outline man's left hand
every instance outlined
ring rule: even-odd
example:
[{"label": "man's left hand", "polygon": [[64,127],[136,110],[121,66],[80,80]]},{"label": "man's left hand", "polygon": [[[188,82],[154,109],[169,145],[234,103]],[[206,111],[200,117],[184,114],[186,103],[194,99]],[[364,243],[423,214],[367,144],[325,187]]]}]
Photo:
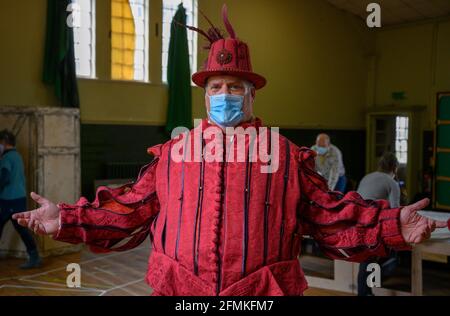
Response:
[{"label": "man's left hand", "polygon": [[400,214],[400,218],[401,232],[404,239],[407,243],[417,244],[422,242],[430,238],[432,232],[437,228],[442,228],[447,227],[447,223],[442,221],[437,221],[420,215],[417,212],[425,208],[429,203],[429,199],[423,199],[413,204],[406,206],[401,210]]}]

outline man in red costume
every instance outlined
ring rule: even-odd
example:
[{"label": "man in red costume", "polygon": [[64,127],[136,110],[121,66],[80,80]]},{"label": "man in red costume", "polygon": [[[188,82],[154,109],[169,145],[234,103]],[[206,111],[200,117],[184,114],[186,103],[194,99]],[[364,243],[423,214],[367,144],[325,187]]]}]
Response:
[{"label": "man in red costume", "polygon": [[[87,243],[93,251],[123,251],[137,246],[150,235],[153,248],[149,261],[147,281],[154,291],[154,295],[226,295],[301,295],[308,286],[298,260],[302,235],[311,235],[330,258],[360,262],[372,257],[385,256],[390,249],[401,250],[427,239],[436,227],[445,227],[447,223],[437,222],[416,214],[429,203],[426,199],[404,208],[390,208],[388,201],[364,201],[356,192],[342,193],[329,191],[326,181],[314,171],[314,152],[306,148],[299,148],[281,135],[263,129],[261,120],[253,116],[252,107],[256,91],[267,83],[263,77],[253,72],[247,45],[237,38],[228,20],[224,5],[224,22],[230,37],[226,38],[214,27],[207,33],[200,30],[211,42],[208,60],[203,70],[193,75],[193,82],[206,89],[205,102],[208,115],[198,127],[148,151],[156,158],[142,169],[136,182],[116,189],[99,188],[93,203],[82,197],[75,205],[56,204],[32,192],[31,197],[42,206],[35,210],[14,215],[19,223],[41,234],[52,234],[54,239],[71,243]],[[276,139],[276,148],[272,147],[270,162],[251,158],[250,149],[272,139]],[[241,127],[236,134],[246,137],[243,147],[227,131],[227,127]],[[198,157],[185,146],[179,146],[180,142],[186,145],[200,146],[201,150]],[[213,137],[204,137],[209,127],[220,131]],[[257,132],[254,144],[246,131],[253,128]],[[241,161],[228,161],[228,155],[244,157]],[[225,159],[208,159],[211,154]],[[269,172],[262,171],[269,166]]]}]

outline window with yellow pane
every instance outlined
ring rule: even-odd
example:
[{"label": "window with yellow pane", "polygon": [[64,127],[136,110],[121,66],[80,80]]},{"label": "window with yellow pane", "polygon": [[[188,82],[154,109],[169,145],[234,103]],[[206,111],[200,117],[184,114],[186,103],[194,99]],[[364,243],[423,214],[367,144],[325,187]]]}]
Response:
[{"label": "window with yellow pane", "polygon": [[111,78],[114,80],[127,80],[148,81],[148,15],[148,0],[111,0]]}]

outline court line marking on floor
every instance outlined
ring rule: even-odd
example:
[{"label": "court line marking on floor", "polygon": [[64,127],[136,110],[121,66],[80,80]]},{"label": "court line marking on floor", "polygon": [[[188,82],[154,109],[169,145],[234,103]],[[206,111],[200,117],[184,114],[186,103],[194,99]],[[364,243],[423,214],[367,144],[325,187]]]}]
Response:
[{"label": "court line marking on floor", "polygon": [[106,270],[103,269],[99,267],[94,267],[94,269],[106,274],[112,275],[112,276],[116,277],[116,273],[115,275],[113,272]]},{"label": "court line marking on floor", "polygon": [[67,291],[74,292],[104,292],[104,290],[96,289],[91,289],[87,290],[83,289],[73,289],[69,288],[65,289],[55,288],[42,287],[32,286],[16,285],[10,284],[6,284],[4,285],[0,285],[0,289],[3,288],[19,288],[30,289],[47,290],[58,291],[69,292]]},{"label": "court line marking on floor", "polygon": [[[139,294],[125,287],[145,280],[145,278],[140,278],[140,279],[128,282],[124,284],[118,285],[106,290],[104,289],[82,287],[78,289],[64,288],[51,288],[21,285],[6,284],[0,285],[0,288],[16,288],[35,289],[48,290],[78,292],[100,292],[99,297],[111,291],[119,289],[124,291],[132,295],[138,296]],[[54,286],[60,286],[63,284],[36,280],[32,280],[32,278],[62,270],[66,267],[61,267],[26,276],[5,278],[0,279],[0,281],[10,281],[12,280],[51,285]],[[96,258],[94,258],[79,262],[80,265],[87,264],[109,258],[127,254],[144,249],[144,247],[140,247],[124,252],[115,253]],[[135,272],[137,271],[130,268],[123,263],[119,262],[113,262],[130,271]],[[106,283],[113,285],[112,283],[90,273],[87,273]],[[103,272],[108,273],[108,271],[95,267],[93,267],[99,270],[103,270]]]},{"label": "court line marking on floor", "polygon": [[[104,279],[97,275],[91,272],[86,271],[82,272],[85,273],[91,276],[92,277],[96,278],[101,281],[107,283],[112,286],[117,287],[114,283],[113,283],[108,280]],[[121,288],[120,289],[130,294],[135,296],[139,296],[139,294],[120,285],[117,285]],[[112,271],[108,271],[97,267],[94,267],[94,269],[106,274],[109,274],[115,277],[116,277],[116,273],[115,275]],[[123,264],[116,261],[113,263],[117,264],[121,264],[119,265]],[[140,281],[138,280],[136,281],[131,281],[132,283],[136,283]],[[145,280],[145,278],[141,278],[140,280]],[[113,289],[111,289],[106,290],[109,291]],[[110,266],[111,268],[114,266]]]},{"label": "court line marking on floor", "polygon": [[[107,280],[100,277],[101,276],[96,275],[91,272],[84,271],[83,273],[84,273],[103,282],[109,284],[107,285],[115,287],[115,284]],[[138,295],[134,292],[125,288],[121,289],[128,293],[132,295],[136,296]],[[108,288],[107,287],[103,289],[104,291],[110,289]]]},{"label": "court line marking on floor", "polygon": [[[129,250],[126,252],[119,252],[106,255],[97,258],[87,259],[89,260],[79,262],[80,265],[89,263],[118,256],[132,252],[138,251],[143,249],[139,248],[134,248],[136,249]],[[19,278],[32,278],[37,276],[44,275],[49,273],[58,271],[66,269],[66,267],[59,267],[61,268],[57,268],[45,271],[38,273],[25,276],[19,276]],[[0,279],[0,281],[17,280],[17,276],[13,277],[9,277]]]},{"label": "court line marking on floor", "polygon": [[144,281],[145,279],[146,278],[141,278],[141,279],[133,281],[131,281],[127,283],[120,285],[114,287],[105,291],[106,292],[99,295],[100,296],[102,296],[108,292],[114,291],[112,290],[122,289],[127,286]]},{"label": "court line marking on floor", "polygon": [[[124,263],[116,261],[115,261],[111,263],[118,265],[119,265],[126,270],[130,271],[131,272],[135,273],[137,272],[136,269],[132,268],[131,268]],[[147,267],[146,268],[147,270]]]},{"label": "court line marking on floor", "polygon": [[[124,284],[115,286],[112,288],[107,290],[106,292],[112,291],[113,290],[120,289],[130,294],[135,296],[139,296],[140,295],[133,291],[126,288],[128,285],[140,282],[145,280],[145,276],[141,277],[137,280],[131,281]],[[127,266],[125,265],[127,264],[118,261],[114,261],[112,262],[107,262],[110,264],[109,268],[114,269],[114,268],[121,269],[126,268],[124,269],[135,273],[137,273],[136,269],[131,268]],[[109,271],[96,267],[93,268],[95,269],[105,273],[110,274],[116,277],[116,275],[112,273],[114,272]],[[92,272],[87,273],[90,274],[95,277],[103,281],[106,281],[103,279],[96,275],[93,275]],[[112,285],[115,285],[110,282],[106,282]],[[121,267],[117,267],[118,264]]]},{"label": "court line marking on floor", "polygon": [[[87,288],[89,287],[74,288],[74,289],[66,287],[67,288],[49,287],[43,287],[23,285],[6,284],[0,285],[0,289],[5,288],[16,288],[31,289],[46,290],[50,290],[66,292],[96,292],[100,293],[99,296],[102,296],[108,292],[119,289],[124,291],[130,294],[136,296],[140,296],[135,292],[125,288],[126,286],[140,282],[144,280],[143,278],[136,280],[132,281],[109,288],[104,289],[98,288]],[[37,283],[50,285],[54,286],[55,285],[59,285],[61,284],[43,281],[23,280],[24,281]],[[98,277],[96,277],[102,281],[106,281]],[[115,285],[113,283],[107,282],[111,285]]]},{"label": "court line marking on floor", "polygon": [[[42,284],[48,285],[57,286],[56,288],[60,287],[65,289],[69,288],[70,289],[67,285],[68,284],[53,282],[40,281],[30,280],[19,280],[22,281],[33,283]],[[76,289],[98,290],[102,290],[101,288],[93,287],[89,287],[82,286],[79,288]],[[7,283],[6,285],[8,285]],[[26,286],[25,284],[24,286]]]},{"label": "court line marking on floor", "polygon": [[83,271],[83,273],[88,275],[89,276],[97,279],[110,285],[114,286],[114,283],[113,283],[108,280],[102,278],[94,273],[87,271]]}]

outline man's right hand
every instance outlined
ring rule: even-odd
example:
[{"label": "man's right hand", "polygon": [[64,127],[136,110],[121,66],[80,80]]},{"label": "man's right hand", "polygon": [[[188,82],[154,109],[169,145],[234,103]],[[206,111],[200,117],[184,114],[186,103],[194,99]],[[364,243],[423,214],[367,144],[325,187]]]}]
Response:
[{"label": "man's right hand", "polygon": [[59,215],[60,211],[58,207],[52,202],[44,198],[33,192],[31,194],[32,199],[38,203],[40,207],[34,210],[20,213],[17,213],[12,216],[21,226],[27,227],[33,231],[38,234],[53,234],[57,232],[59,227]]}]

